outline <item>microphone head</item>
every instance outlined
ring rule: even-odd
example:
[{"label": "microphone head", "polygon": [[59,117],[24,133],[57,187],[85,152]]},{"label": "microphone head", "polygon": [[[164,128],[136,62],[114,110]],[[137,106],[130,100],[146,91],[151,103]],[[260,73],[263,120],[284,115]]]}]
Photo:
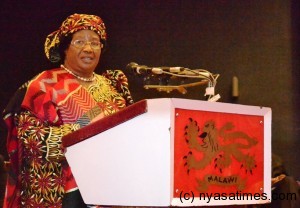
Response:
[{"label": "microphone head", "polygon": [[134,73],[138,74],[142,74],[149,73],[148,71],[149,69],[150,68],[144,65],[138,65],[137,63],[133,62],[132,62],[130,63],[126,66],[126,69],[130,70]]},{"label": "microphone head", "polygon": [[138,64],[134,62],[129,62],[131,63],[127,64],[126,69],[130,70],[134,70],[138,65]]}]

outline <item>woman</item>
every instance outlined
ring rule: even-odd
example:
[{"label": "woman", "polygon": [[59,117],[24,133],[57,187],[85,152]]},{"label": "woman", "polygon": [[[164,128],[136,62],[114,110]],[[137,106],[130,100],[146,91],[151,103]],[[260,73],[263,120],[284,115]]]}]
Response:
[{"label": "woman", "polygon": [[63,136],[99,119],[115,112],[133,103],[128,87],[127,79],[123,72],[117,70],[113,71],[109,70],[102,75],[95,74],[94,71],[99,62],[106,40],[106,31],[105,26],[101,18],[95,15],[79,14],[73,14],[64,21],[58,30],[47,36],[45,44],[45,53],[50,62],[61,63],[59,68],[44,71],[19,89],[4,112],[4,118],[8,127],[8,135],[7,146],[11,164],[7,186],[4,207],[73,207],[86,207],[82,199],[68,164],[64,157],[64,149],[61,144]]}]

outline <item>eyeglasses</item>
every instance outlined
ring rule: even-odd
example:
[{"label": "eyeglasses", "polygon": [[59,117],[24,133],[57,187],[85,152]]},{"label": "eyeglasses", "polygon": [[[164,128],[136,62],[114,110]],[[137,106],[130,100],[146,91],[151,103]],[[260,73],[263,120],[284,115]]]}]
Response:
[{"label": "eyeglasses", "polygon": [[96,50],[100,50],[103,46],[104,45],[100,42],[98,41],[93,41],[79,40],[75,40],[70,43],[75,47],[79,49],[81,49],[87,44],[89,44],[92,49]]}]

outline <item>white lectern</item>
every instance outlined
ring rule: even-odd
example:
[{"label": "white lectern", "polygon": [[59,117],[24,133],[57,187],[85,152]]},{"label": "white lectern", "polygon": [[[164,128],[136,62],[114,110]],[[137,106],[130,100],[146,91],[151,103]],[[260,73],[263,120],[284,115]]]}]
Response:
[{"label": "white lectern", "polygon": [[140,101],[116,113],[64,137],[63,144],[67,147],[66,158],[71,168],[85,203],[101,205],[138,206],[197,206],[270,203],[271,185],[271,108],[203,101],[169,98],[162,99],[152,99]]}]

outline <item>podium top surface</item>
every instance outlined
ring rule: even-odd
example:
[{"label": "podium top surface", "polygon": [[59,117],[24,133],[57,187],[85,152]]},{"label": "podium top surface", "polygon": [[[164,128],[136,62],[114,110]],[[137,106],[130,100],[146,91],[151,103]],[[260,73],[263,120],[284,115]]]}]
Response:
[{"label": "podium top surface", "polygon": [[85,139],[89,138],[120,124],[146,112],[147,112],[147,102],[146,100],[142,100],[140,101],[135,103],[115,113],[105,117],[80,129],[67,135],[62,138],[62,142],[64,147],[68,147],[85,140]]}]

